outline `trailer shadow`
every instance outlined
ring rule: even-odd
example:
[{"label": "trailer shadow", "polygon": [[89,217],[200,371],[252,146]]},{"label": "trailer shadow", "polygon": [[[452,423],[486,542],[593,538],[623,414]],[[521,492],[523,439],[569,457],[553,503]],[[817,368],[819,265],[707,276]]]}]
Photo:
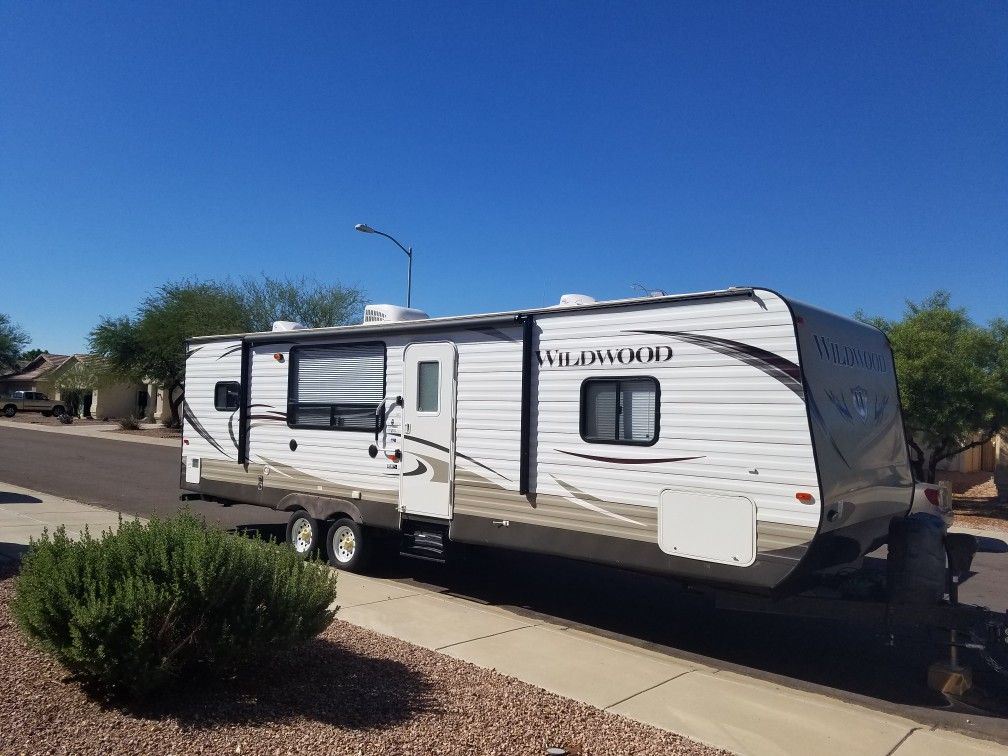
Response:
[{"label": "trailer shadow", "polygon": [[31,503],[33,504],[42,503],[42,500],[34,496],[8,491],[0,490],[0,505],[8,504]]},{"label": "trailer shadow", "polygon": [[[889,702],[895,710],[903,706],[950,709],[949,700],[928,688],[926,678],[928,664],[945,657],[945,634],[924,628],[892,645],[884,629],[798,616],[747,613],[717,608],[706,598],[690,592],[663,578],[554,557],[474,549],[463,562],[441,567],[403,558],[385,565],[375,576],[420,584],[467,600],[499,606],[533,618],[566,624],[597,634],[786,685],[834,695],[839,691],[873,700],[867,703]],[[1008,683],[973,658],[977,705],[986,713],[1008,718]],[[884,561],[875,559],[871,568],[884,570]]]},{"label": "trailer shadow", "polygon": [[[885,628],[791,615],[754,614],[715,607],[707,597],[690,592],[666,578],[562,558],[491,549],[465,548],[444,566],[402,557],[385,561],[369,572],[375,577],[413,584],[477,603],[498,606],[530,618],[568,625],[599,635],[785,685],[847,698],[900,713],[901,707],[927,708],[944,716],[952,707],[945,697],[927,688],[927,668],[932,662],[945,658],[947,634],[923,627],[891,644]],[[1008,681],[988,669],[971,651],[965,654],[975,673],[974,703],[985,713],[1008,718]],[[251,525],[236,527],[237,532],[283,541],[284,525]],[[885,560],[876,555],[865,559],[866,571],[885,572]]]}]

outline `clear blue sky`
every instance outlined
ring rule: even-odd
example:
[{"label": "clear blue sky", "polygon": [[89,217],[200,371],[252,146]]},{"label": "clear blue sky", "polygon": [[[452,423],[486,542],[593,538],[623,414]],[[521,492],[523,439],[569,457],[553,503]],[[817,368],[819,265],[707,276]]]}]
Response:
[{"label": "clear blue sky", "polygon": [[170,278],[270,273],[313,276],[361,285],[373,301],[403,301],[406,257],[387,241],[353,232],[358,221],[386,230],[416,248],[414,304],[438,315],[544,305],[571,291],[612,299],[633,294],[632,282],[677,292],[757,283],[840,312],[900,313],[903,301],[945,286],[979,321],[1008,313],[1008,5],[1002,2],[484,3],[24,3],[11,0],[0,5],[0,308],[29,330],[35,345],[61,352],[80,351],[99,316],[129,313],[147,290]]}]

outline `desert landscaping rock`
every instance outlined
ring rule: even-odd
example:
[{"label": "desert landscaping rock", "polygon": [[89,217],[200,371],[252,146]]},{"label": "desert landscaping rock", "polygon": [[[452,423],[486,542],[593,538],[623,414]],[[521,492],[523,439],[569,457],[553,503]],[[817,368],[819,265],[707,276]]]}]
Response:
[{"label": "desert landscaping rock", "polygon": [[27,644],[7,607],[13,592],[13,572],[9,567],[0,577],[0,754],[417,754],[543,754],[548,746],[561,746],[572,754],[716,754],[724,752],[553,694],[499,674],[336,620],[319,639],[260,668],[227,680],[194,682],[146,707],[131,707],[92,698],[55,661]]}]

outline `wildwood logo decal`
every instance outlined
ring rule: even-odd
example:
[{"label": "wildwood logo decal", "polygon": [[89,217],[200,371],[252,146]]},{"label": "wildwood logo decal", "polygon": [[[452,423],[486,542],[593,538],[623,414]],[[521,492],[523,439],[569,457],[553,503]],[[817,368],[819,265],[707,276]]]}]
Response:
[{"label": "wildwood logo decal", "polygon": [[813,338],[820,358],[837,365],[858,368],[880,373],[888,373],[887,363],[881,354],[838,343],[828,338],[813,334]]},{"label": "wildwood logo decal", "polygon": [[649,364],[667,362],[673,358],[673,349],[665,344],[660,346],[625,347],[617,349],[602,349],[574,351],[558,350],[537,350],[536,354],[540,367],[583,367],[615,365]]}]

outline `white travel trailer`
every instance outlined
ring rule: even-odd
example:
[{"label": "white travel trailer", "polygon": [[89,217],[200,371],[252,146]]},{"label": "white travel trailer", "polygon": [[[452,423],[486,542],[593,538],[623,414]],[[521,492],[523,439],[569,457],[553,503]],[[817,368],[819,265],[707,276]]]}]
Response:
[{"label": "white travel trailer", "polygon": [[291,511],[288,539],[304,555],[321,548],[337,566],[359,570],[378,539],[395,534],[404,553],[439,558],[451,542],[489,545],[565,556],[673,576],[684,581],[767,593],[787,591],[811,576],[851,564],[887,540],[891,521],[906,517],[914,492],[891,352],[884,334],[871,327],[754,287],[597,303],[585,296],[566,296],[558,306],[503,313],[429,319],[421,312],[388,306],[368,306],[361,325],[316,329],[278,322],[272,332],[193,338],[187,348],[181,486],[193,496]]}]

